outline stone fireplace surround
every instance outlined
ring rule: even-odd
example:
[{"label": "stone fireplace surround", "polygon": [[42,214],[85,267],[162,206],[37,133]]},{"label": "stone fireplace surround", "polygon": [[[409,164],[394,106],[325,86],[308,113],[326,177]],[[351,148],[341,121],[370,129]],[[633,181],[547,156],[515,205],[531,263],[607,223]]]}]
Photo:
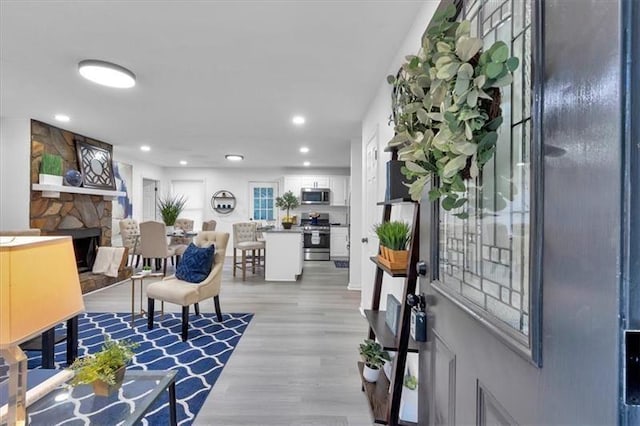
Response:
[{"label": "stone fireplace surround", "polygon": [[[131,273],[130,268],[124,268],[116,278],[90,273],[95,254],[95,244],[103,246],[111,246],[112,202],[101,196],[60,192],[60,198],[44,198],[41,191],[30,190],[30,226],[41,230],[42,235],[71,235],[74,239],[74,247],[79,268],[82,291],[84,293],[106,287],[129,277]],[[43,153],[57,154],[63,158],[63,172],[72,169],[79,170],[76,157],[75,140],[81,141],[112,151],[112,145],[93,139],[35,120],[31,120],[31,183],[38,183],[40,162]],[[90,237],[95,239],[93,243],[81,240]]]}]

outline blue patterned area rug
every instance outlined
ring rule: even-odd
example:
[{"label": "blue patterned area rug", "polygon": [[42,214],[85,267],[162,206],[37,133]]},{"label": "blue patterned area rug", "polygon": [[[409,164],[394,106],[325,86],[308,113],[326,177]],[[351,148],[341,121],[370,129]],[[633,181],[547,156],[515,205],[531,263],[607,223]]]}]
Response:
[{"label": "blue patterned area rug", "polygon": [[[154,330],[147,330],[147,317],[137,318],[132,329],[129,313],[84,313],[79,316],[79,332],[78,355],[81,357],[100,350],[106,334],[115,340],[128,339],[140,343],[135,356],[127,369],[156,370],[177,370],[176,383],[177,413],[178,425],[191,425],[209,393],[230,357],[254,314],[243,313],[223,314],[223,323],[217,322],[215,314],[190,315],[188,342],[182,342],[180,333],[181,329],[181,317],[179,313],[166,313],[162,321],[157,313]],[[165,425],[168,421],[168,392],[164,393],[148,411],[143,423],[147,425]],[[56,368],[64,368],[66,361],[66,343],[57,344],[55,358]],[[28,368],[41,368],[41,352],[29,351],[28,356]]]},{"label": "blue patterned area rug", "polygon": [[349,261],[347,260],[334,260],[335,267],[338,268],[349,268]]}]

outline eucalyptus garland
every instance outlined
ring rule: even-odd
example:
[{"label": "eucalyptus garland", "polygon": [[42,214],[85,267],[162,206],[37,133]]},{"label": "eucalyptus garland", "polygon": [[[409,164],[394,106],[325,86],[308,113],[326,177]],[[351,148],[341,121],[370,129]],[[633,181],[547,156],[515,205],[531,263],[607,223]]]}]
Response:
[{"label": "eucalyptus garland", "polygon": [[[396,134],[388,146],[398,148],[398,158],[405,163],[401,171],[410,180],[409,192],[413,200],[420,200],[425,185],[435,173],[439,178],[439,186],[429,190],[429,200],[442,199],[442,207],[446,210],[461,208],[468,200],[464,196],[467,190],[466,181],[477,177],[483,167],[493,156],[496,148],[497,130],[502,122],[499,88],[511,84],[513,71],[520,65],[517,57],[510,57],[507,45],[501,41],[496,42],[487,50],[483,50],[483,40],[470,36],[470,21],[455,22],[456,8],[451,4],[447,9],[436,13],[422,38],[422,46],[417,55],[408,55],[397,76],[389,76],[387,81],[394,86],[393,119]],[[468,216],[465,211],[455,214],[463,218]]]}]

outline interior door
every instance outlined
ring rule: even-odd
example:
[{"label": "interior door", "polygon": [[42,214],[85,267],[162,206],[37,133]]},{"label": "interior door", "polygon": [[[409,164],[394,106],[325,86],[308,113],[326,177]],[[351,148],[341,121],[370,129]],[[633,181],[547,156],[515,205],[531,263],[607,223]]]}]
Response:
[{"label": "interior door", "polygon": [[157,212],[158,182],[158,181],[150,179],[143,178],[143,221],[158,220],[159,216]]},{"label": "interior door", "polygon": [[[371,262],[369,258],[377,255],[379,244],[378,238],[374,231],[374,224],[381,220],[381,213],[376,204],[379,200],[377,189],[378,161],[379,157],[378,149],[378,130],[376,129],[369,139],[366,145],[364,170],[365,170],[364,192],[364,197],[362,242],[363,246],[362,255],[362,283],[373,283],[375,276],[375,265]],[[370,309],[373,289],[371,285],[363,285],[361,293],[361,309]]]},{"label": "interior door", "polygon": [[598,7],[584,7],[583,2],[560,0],[461,1],[461,13],[485,41],[504,40],[521,60],[512,86],[503,90],[503,119],[494,159],[484,167],[482,178],[468,193],[469,219],[459,219],[424,199],[422,224],[420,252],[426,265],[419,285],[427,300],[428,341],[420,350],[421,419],[432,425],[523,425],[615,425],[631,421],[621,416],[622,360],[619,306],[629,306],[619,271],[625,260],[621,242],[629,240],[628,229],[620,222],[625,210],[623,146],[632,146],[622,133],[624,105],[621,101],[624,21],[620,19],[629,3],[614,1],[598,2]]}]

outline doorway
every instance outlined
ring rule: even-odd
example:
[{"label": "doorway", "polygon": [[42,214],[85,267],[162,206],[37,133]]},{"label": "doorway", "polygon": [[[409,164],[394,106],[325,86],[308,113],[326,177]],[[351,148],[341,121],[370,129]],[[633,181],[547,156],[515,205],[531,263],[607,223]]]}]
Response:
[{"label": "doorway", "polygon": [[160,181],[146,178],[143,178],[143,217],[142,221],[154,221],[158,220],[159,214],[157,210],[158,193]]}]

